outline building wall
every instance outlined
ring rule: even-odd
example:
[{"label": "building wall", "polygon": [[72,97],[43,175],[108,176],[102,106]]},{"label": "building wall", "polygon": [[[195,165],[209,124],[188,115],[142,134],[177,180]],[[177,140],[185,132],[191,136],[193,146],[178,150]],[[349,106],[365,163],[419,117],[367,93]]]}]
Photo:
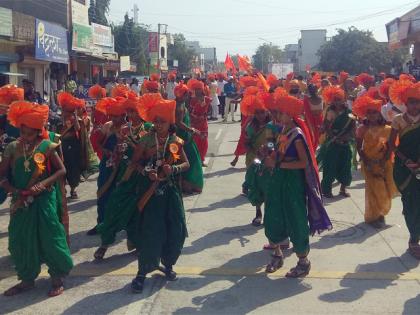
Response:
[{"label": "building wall", "polygon": [[327,30],[301,30],[301,38],[299,41],[299,51],[298,56],[299,72],[305,72],[308,64],[312,68],[317,66],[319,62],[319,57],[316,55],[322,45],[326,43],[326,36]]}]

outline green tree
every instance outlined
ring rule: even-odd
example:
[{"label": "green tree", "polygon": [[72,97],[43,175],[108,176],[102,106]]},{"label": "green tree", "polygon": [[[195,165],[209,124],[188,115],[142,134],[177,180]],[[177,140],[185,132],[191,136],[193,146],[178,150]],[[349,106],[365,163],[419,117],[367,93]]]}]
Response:
[{"label": "green tree", "polygon": [[124,17],[124,22],[119,25],[113,25],[112,27],[114,36],[115,46],[116,53],[117,51],[120,56],[130,56],[130,60],[137,63],[137,72],[141,74],[147,74],[148,72],[147,52],[148,46],[148,27],[144,25],[136,25],[131,17],[130,19],[127,13]]},{"label": "green tree", "polygon": [[107,18],[107,16],[109,12],[109,8],[111,0],[90,0],[89,15],[89,21],[103,25],[109,25]]},{"label": "green tree", "polygon": [[282,54],[282,50],[276,45],[270,45],[266,43],[264,43],[264,44],[258,47],[255,54],[252,56],[254,67],[257,69],[265,73],[268,73],[268,68],[270,63],[276,63],[280,62]]},{"label": "green tree", "polygon": [[384,71],[388,73],[393,64],[401,63],[405,58],[408,49],[402,49],[395,51],[389,51],[387,43],[382,43],[375,40],[371,31],[358,30],[356,27],[350,27],[348,30],[338,29],[338,34],[334,36],[325,44],[321,47],[318,53],[320,59],[319,68],[324,71],[332,71],[336,72],[344,70],[352,74],[357,74],[363,72],[370,72],[375,73]]},{"label": "green tree", "polygon": [[173,60],[178,60],[178,71],[181,73],[188,73],[191,71],[192,63],[195,57],[195,52],[191,49],[188,48],[186,44],[186,40],[183,34],[173,34],[173,40],[174,44],[168,46],[168,57]]}]

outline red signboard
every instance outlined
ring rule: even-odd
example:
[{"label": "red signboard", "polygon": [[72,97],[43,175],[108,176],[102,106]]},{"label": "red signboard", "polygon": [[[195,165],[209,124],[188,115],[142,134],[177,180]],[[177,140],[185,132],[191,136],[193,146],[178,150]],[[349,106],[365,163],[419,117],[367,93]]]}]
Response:
[{"label": "red signboard", "polygon": [[149,32],[149,52],[154,53],[158,52],[159,51],[158,46],[158,33],[154,32]]}]

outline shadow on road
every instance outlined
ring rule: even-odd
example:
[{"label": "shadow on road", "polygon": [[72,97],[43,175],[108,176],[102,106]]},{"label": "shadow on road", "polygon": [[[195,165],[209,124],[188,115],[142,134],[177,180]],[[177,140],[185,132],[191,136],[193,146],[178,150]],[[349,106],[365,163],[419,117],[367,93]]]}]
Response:
[{"label": "shadow on road", "polygon": [[406,301],[404,305],[404,308],[403,315],[411,315],[418,314],[420,309],[420,293],[417,297],[414,298]]},{"label": "shadow on road", "polygon": [[221,200],[214,203],[209,204],[207,207],[195,208],[189,210],[186,212],[195,213],[199,213],[208,212],[214,210],[219,210],[227,208],[235,208],[242,205],[247,204],[249,203],[248,198],[242,195],[238,195],[238,196],[228,199]]},{"label": "shadow on road", "polygon": [[226,169],[204,174],[204,178],[209,179],[209,178],[218,177],[223,177],[223,176],[235,174],[239,173],[243,173],[247,170],[244,168],[235,168],[231,167]]},{"label": "shadow on road", "polygon": [[[339,290],[321,295],[318,299],[330,303],[353,302],[363,297],[366,292],[371,290],[380,289],[384,290],[391,285],[397,285],[394,281],[399,279],[399,274],[409,271],[409,270],[418,266],[419,262],[407,257],[408,253],[404,253],[401,257],[391,257],[375,263],[361,264],[356,268],[356,272],[375,272],[379,271],[384,272],[396,273],[395,277],[391,279],[382,279],[378,280],[374,279],[369,279],[369,281],[362,281],[353,277],[354,273],[348,273],[340,282],[340,284],[343,288]],[[408,260],[412,263],[407,264]],[[405,263],[401,264],[403,260]]]},{"label": "shadow on road", "polygon": [[85,200],[78,202],[76,201],[72,202],[68,202],[69,212],[74,213],[87,210],[88,209],[97,205],[97,199],[88,199],[90,200]]}]

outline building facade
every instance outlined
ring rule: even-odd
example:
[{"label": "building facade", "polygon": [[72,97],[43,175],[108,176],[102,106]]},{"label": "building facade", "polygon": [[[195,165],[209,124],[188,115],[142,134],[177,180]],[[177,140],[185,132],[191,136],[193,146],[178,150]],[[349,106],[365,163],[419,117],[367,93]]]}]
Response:
[{"label": "building facade", "polygon": [[301,37],[298,43],[298,67],[297,72],[301,73],[310,71],[315,68],[316,68],[319,62],[319,57],[317,54],[322,45],[326,44],[327,38],[327,30],[323,29],[319,29],[315,30],[301,30]]},{"label": "building facade", "polygon": [[215,72],[217,68],[217,62],[216,47],[202,47],[198,41],[187,41],[186,44],[188,48],[194,51],[196,55],[195,62],[197,67],[199,67],[201,72]]}]

